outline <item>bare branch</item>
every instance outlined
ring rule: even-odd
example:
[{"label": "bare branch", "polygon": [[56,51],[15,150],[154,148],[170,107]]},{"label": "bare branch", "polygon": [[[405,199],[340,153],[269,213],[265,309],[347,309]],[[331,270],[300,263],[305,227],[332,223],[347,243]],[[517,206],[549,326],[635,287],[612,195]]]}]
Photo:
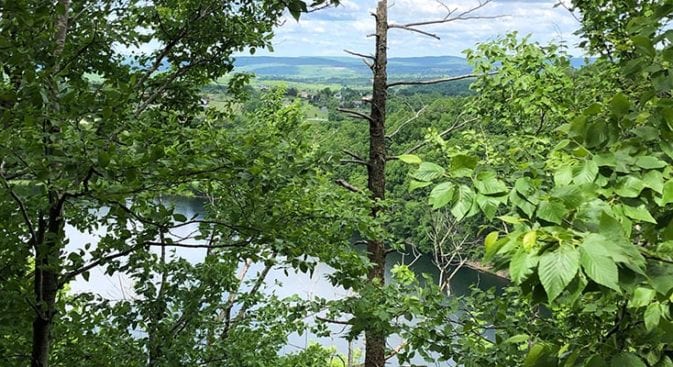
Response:
[{"label": "bare branch", "polygon": [[355,117],[356,117],[372,122],[372,117],[361,112],[348,109],[341,108],[337,108],[337,111],[344,113],[349,114]]},{"label": "bare branch", "polygon": [[348,150],[343,150],[344,153],[348,155],[354,159],[362,161],[366,160],[365,159],[358,155]]},{"label": "bare branch", "polygon": [[429,80],[407,81],[400,81],[389,83],[387,86],[388,88],[397,86],[408,85],[430,85],[460,80],[476,78],[483,75],[490,75],[495,73],[490,73],[486,74],[468,74],[462,75],[443,78]]},{"label": "bare branch", "polygon": [[[460,123],[455,123],[454,125],[447,129],[439,133],[439,137],[443,137],[463,127],[469,123],[476,120],[476,118],[471,118],[473,119],[466,120]],[[404,154],[410,154],[420,149],[429,143],[428,142],[427,140],[420,143],[406,151]]]},{"label": "bare branch", "polygon": [[334,182],[337,184],[352,192],[357,193],[362,193],[362,190],[354,186],[346,181],[342,179],[339,179]]},{"label": "bare branch", "polygon": [[393,28],[405,30],[418,33],[435,39],[440,40],[440,37],[436,34],[428,32],[415,28],[404,25],[391,24],[387,27],[389,28]]},{"label": "bare branch", "polygon": [[339,163],[346,164],[355,164],[367,166],[371,165],[367,162],[362,160],[350,159],[343,159],[339,161],[341,162]]},{"label": "bare branch", "polygon": [[371,55],[368,55],[344,49],[343,51],[351,55],[374,61],[375,61],[375,57]]},{"label": "bare branch", "polygon": [[485,0],[478,3],[478,4],[456,15],[454,15],[457,9],[451,10],[443,4],[443,6],[447,9],[447,13],[445,17],[440,19],[409,23],[402,25],[395,25],[395,28],[402,28],[404,29],[430,25],[441,24],[457,21],[477,19],[495,19],[503,17],[502,15],[490,16],[471,15],[493,1],[491,0]]},{"label": "bare branch", "polygon": [[415,115],[406,121],[400,124],[396,130],[390,134],[386,136],[387,139],[391,139],[400,132],[403,127],[417,119],[424,111],[427,107],[427,105],[426,105],[416,112]]}]

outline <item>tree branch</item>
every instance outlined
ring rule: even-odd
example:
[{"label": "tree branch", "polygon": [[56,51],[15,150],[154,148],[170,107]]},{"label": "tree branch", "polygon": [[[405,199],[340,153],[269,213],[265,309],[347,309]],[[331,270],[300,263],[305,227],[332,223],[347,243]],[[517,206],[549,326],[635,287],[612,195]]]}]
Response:
[{"label": "tree branch", "polygon": [[334,182],[337,184],[352,192],[357,193],[362,193],[362,190],[354,186],[346,181],[342,179],[338,179]]},{"label": "tree branch", "polygon": [[372,120],[371,116],[365,114],[357,111],[341,108],[337,108],[337,111],[344,113],[349,114],[355,117],[356,117],[372,122]]},{"label": "tree branch", "polygon": [[417,119],[423,112],[427,107],[428,106],[423,106],[422,108],[415,113],[415,115],[406,121],[400,124],[396,130],[390,134],[386,136],[387,139],[391,139],[400,132],[403,127]]},{"label": "tree branch", "polygon": [[407,81],[402,81],[392,82],[387,85],[387,88],[398,86],[407,85],[430,85],[460,80],[476,78],[482,75],[489,75],[495,73],[489,73],[487,74],[468,74],[443,78],[429,80]]},{"label": "tree branch", "polygon": [[435,39],[440,40],[440,37],[436,34],[428,32],[415,28],[404,25],[391,24],[387,27],[391,29],[393,28],[405,30],[418,33]]},{"label": "tree branch", "polygon": [[323,322],[335,324],[344,325],[352,325],[352,321],[346,321],[329,319],[318,316],[315,316],[316,320]]},{"label": "tree branch", "polygon": [[[460,123],[455,123],[454,125],[438,134],[440,137],[444,137],[454,131],[459,129],[463,127],[469,123],[476,120],[478,118],[473,118],[464,121]],[[429,143],[427,140],[417,144],[403,153],[404,154],[411,154],[420,149]],[[393,157],[386,159],[388,160],[399,160],[398,155]]]},{"label": "tree branch", "polygon": [[367,162],[362,160],[352,159],[343,159],[339,161],[341,162],[339,163],[346,164],[357,164],[366,166],[370,166],[371,165]]},{"label": "tree branch", "polygon": [[343,150],[344,153],[356,160],[365,161],[365,159],[358,155],[348,150]]},{"label": "tree branch", "polygon": [[30,234],[32,247],[37,245],[37,235],[31,220],[30,219],[27,209],[24,203],[18,195],[12,188],[4,175],[4,172],[2,172],[2,167],[0,167],[0,176],[3,185],[18,206],[22,217],[24,222],[28,228]]},{"label": "tree branch", "polygon": [[345,49],[343,51],[351,55],[363,58],[373,60],[371,61],[375,61],[375,57],[371,55],[367,55],[365,54],[359,53]]},{"label": "tree branch", "polygon": [[446,5],[442,4],[447,9],[447,13],[445,17],[441,19],[409,23],[395,27],[407,29],[406,28],[448,23],[450,22],[457,21],[476,19],[495,19],[503,17],[502,15],[492,16],[486,16],[470,15],[473,13],[489,4],[493,0],[483,0],[485,1],[480,1],[477,5],[462,12],[454,16],[452,15],[458,10],[456,9],[450,10]]}]

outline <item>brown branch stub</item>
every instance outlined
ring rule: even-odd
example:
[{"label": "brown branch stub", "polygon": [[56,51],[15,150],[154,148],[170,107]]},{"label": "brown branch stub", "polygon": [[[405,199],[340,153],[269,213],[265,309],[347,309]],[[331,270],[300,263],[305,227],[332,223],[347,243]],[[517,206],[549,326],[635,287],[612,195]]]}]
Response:
[{"label": "brown branch stub", "polygon": [[362,190],[354,186],[343,179],[339,179],[335,180],[336,185],[337,184],[352,192],[357,193],[362,193]]}]

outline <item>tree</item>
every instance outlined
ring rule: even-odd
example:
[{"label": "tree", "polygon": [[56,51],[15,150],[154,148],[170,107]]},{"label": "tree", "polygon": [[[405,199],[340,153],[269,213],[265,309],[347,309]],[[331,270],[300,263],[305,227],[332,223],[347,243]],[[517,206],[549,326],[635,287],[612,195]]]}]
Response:
[{"label": "tree", "polygon": [[[190,181],[209,178],[231,167],[229,158],[199,143],[199,137],[207,136],[212,120],[203,117],[200,102],[200,86],[232,70],[232,53],[269,46],[272,29],[287,8],[296,19],[308,8],[303,1],[242,1],[237,3],[217,1],[79,1],[61,0],[53,2],[24,0],[0,2],[0,123],[3,127],[0,137],[0,182],[2,186],[3,232],[2,268],[9,295],[16,299],[30,299],[24,307],[33,311],[31,366],[48,367],[54,320],[66,299],[61,291],[76,276],[86,276],[92,268],[107,265],[111,272],[124,268],[119,261],[128,258],[128,266],[142,268],[144,260],[153,259],[152,247],[180,246],[162,239],[174,224],[183,220],[168,206],[155,203],[158,194],[183,190]],[[64,229],[66,222],[82,230],[104,227],[110,234],[93,249],[68,250]],[[239,246],[232,238],[222,238],[210,248]],[[111,208],[102,221],[94,213],[101,207]],[[245,78],[233,78],[230,87],[240,87]],[[315,1],[312,5],[323,6],[327,1]],[[23,292],[33,288],[31,298]],[[25,279],[32,274],[32,279],[27,285]],[[131,224],[144,223],[142,229]]]},{"label": "tree", "polygon": [[[374,203],[371,216],[376,219],[382,215],[383,203],[386,198],[386,163],[394,157],[388,155],[385,130],[388,94],[389,89],[396,86],[433,84],[469,78],[473,75],[426,81],[402,81],[388,82],[387,62],[388,36],[389,29],[400,29],[414,32],[435,38],[439,37],[423,30],[424,25],[443,24],[461,20],[480,18],[473,13],[488,4],[488,0],[460,13],[456,13],[447,7],[448,13],[444,18],[407,24],[396,24],[388,22],[388,0],[380,0],[377,4],[376,12],[374,16],[376,24],[375,31],[376,42],[374,56],[349,51],[345,52],[363,58],[373,72],[371,107],[369,115],[355,110],[340,109],[340,111],[369,122],[369,150],[368,157],[364,159],[355,154],[351,154],[354,163],[367,167],[367,188]],[[371,326],[365,328],[366,347],[365,356],[365,367],[383,367],[386,362],[386,329],[381,322],[372,322]],[[384,239],[379,237],[367,239],[367,253],[372,264],[367,279],[376,287],[382,287],[385,283],[384,274],[386,254],[389,252]],[[343,186],[352,191],[360,191],[345,181],[337,181]]]},{"label": "tree", "polygon": [[[469,173],[473,185],[463,184],[455,195],[448,195],[446,202],[459,218],[482,213],[491,218],[500,210],[502,214],[485,240],[486,258],[499,266],[508,268],[512,279],[533,302],[542,303],[560,315],[569,310],[584,320],[592,320],[589,338],[559,338],[539,336],[529,342],[527,365],[600,365],[663,366],[671,364],[670,275],[672,271],[670,245],[671,163],[673,155],[669,142],[673,133],[669,121],[671,97],[671,86],[668,68],[671,52],[671,32],[667,27],[673,8],[669,1],[637,3],[618,1],[596,2],[576,1],[575,5],[582,15],[583,30],[590,50],[599,50],[603,53],[595,63],[580,71],[576,83],[584,104],[557,104],[568,111],[559,132],[561,139],[542,145],[529,165],[515,167],[499,176],[487,162],[473,166]],[[437,177],[445,176],[449,182],[458,183],[456,170],[441,168]],[[493,205],[486,207],[475,200],[475,191],[494,198]]]}]

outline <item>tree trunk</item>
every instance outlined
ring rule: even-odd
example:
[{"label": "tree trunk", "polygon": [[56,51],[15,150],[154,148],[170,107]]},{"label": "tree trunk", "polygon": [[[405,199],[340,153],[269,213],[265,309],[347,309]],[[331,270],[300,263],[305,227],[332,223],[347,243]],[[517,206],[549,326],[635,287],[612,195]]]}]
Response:
[{"label": "tree trunk", "polygon": [[[385,198],[385,175],[386,153],[385,128],[387,93],[387,33],[388,29],[387,12],[387,0],[382,0],[378,3],[376,15],[376,53],[373,67],[374,77],[370,119],[370,143],[368,173],[368,187],[375,202],[371,215],[377,218],[380,208],[376,202]],[[386,336],[381,331],[374,329],[366,329],[365,334],[366,340],[365,367],[383,367],[385,363],[385,348]],[[368,240],[368,256],[373,265],[368,275],[368,281],[384,286],[385,281],[384,277],[385,257],[385,244],[379,239]]]},{"label": "tree trunk", "polygon": [[48,362],[50,343],[50,332],[55,312],[56,298],[59,287],[58,282],[58,273],[60,269],[59,254],[60,243],[63,235],[63,225],[62,200],[53,191],[49,196],[51,204],[46,224],[42,218],[39,225],[38,236],[35,246],[35,265],[34,280],[35,316],[33,321],[32,350],[31,367],[48,367]]}]

